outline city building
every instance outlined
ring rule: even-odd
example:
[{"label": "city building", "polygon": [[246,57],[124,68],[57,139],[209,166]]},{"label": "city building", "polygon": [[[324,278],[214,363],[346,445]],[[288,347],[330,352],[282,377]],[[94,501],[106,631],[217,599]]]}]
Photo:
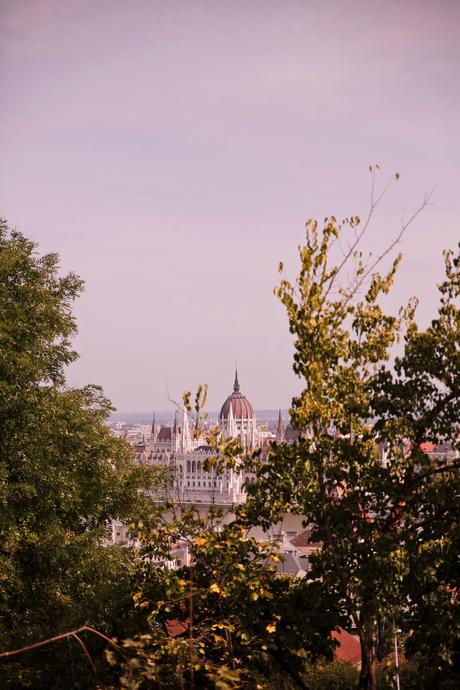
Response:
[{"label": "city building", "polygon": [[[236,457],[236,467],[226,467],[217,472],[215,466],[220,460],[219,451],[210,444],[205,430],[197,427],[196,420],[192,420],[186,411],[176,411],[173,424],[157,424],[154,413],[149,433],[142,427],[123,427],[125,439],[131,444],[136,462],[148,464],[165,470],[166,480],[161,488],[149,494],[153,501],[170,503],[176,506],[193,506],[204,516],[212,505],[224,509],[224,522],[232,519],[232,506],[246,501],[245,484],[252,479],[247,473],[239,471]],[[285,428],[280,409],[271,431],[266,423],[258,425],[253,405],[241,391],[237,370],[232,390],[223,403],[217,421],[218,437],[223,443],[234,440],[244,453],[260,449],[263,459],[273,442],[294,441],[291,427]],[[302,516],[286,514],[280,523],[272,526],[268,532],[254,528],[251,533],[256,538],[273,540],[280,543],[293,538],[302,531]],[[128,546],[139,546],[130,538],[128,529],[119,521],[114,521],[112,528],[112,542]],[[181,563],[186,557],[181,553],[176,560]],[[291,544],[288,550],[294,549]]]},{"label": "city building", "polygon": [[[245,500],[244,483],[248,478],[231,467],[219,474],[211,465],[217,454],[216,449],[208,444],[204,434],[191,424],[187,412],[183,410],[180,425],[176,414],[173,426],[157,428],[153,419],[150,440],[145,444],[138,444],[135,448],[135,459],[154,465],[170,469],[171,480],[166,497],[159,492],[151,498],[159,500],[166,498],[175,500],[183,503],[230,506]],[[235,439],[244,452],[254,450],[261,447],[261,440],[266,438],[267,434],[274,438],[273,434],[265,431],[259,432],[253,407],[247,398],[241,393],[237,372],[235,372],[233,391],[222,405],[218,422],[222,441],[229,441]]]}]

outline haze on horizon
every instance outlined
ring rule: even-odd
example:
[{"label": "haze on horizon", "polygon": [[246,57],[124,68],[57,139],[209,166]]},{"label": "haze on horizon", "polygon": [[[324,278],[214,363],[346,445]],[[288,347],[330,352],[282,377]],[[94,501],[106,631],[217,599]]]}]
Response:
[{"label": "haze on horizon", "polygon": [[202,381],[210,384],[209,409],[217,410],[232,388],[234,364],[237,360],[241,387],[256,409],[286,407],[299,386],[291,371],[292,346],[283,309],[272,294],[281,258],[294,276],[296,247],[302,241],[306,217],[364,215],[369,206],[369,164],[382,165],[381,184],[397,170],[402,176],[381,207],[366,246],[375,252],[397,234],[403,217],[419,204],[426,190],[436,187],[431,204],[407,233],[401,246],[405,258],[389,304],[395,306],[417,293],[422,323],[431,318],[437,301],[434,287],[442,272],[441,250],[459,240],[460,74],[460,4],[451,0],[321,1],[160,1],[5,0],[0,4],[1,114],[0,215],[37,242],[41,251],[58,251],[64,271],[74,270],[86,280],[86,291],[75,307],[80,331],[75,343],[81,359],[69,369],[69,384],[100,383],[119,411],[167,410],[167,394],[176,399]]}]

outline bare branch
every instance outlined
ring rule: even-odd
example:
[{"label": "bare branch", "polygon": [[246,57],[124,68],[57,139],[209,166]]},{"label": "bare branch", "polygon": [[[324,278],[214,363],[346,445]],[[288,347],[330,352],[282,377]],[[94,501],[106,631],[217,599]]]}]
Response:
[{"label": "bare branch", "polygon": [[85,653],[90,658],[90,662],[94,669],[94,666],[92,660],[86,648],[78,636],[79,633],[85,632],[90,632],[98,636],[111,645],[117,648],[117,645],[108,637],[94,628],[85,625],[78,628],[29,645],[13,650],[0,653],[0,658],[7,658],[35,649],[48,645],[65,638],[73,637],[77,639],[82,647],[86,650]]},{"label": "bare branch", "polygon": [[83,652],[87,658],[90,665],[95,675],[97,675],[97,672],[96,667],[91,656],[88,651],[87,647],[76,633],[72,633],[72,637],[76,640],[81,647],[83,651]]},{"label": "bare branch", "polygon": [[323,302],[325,301],[332,288],[337,276],[350,258],[369,227],[372,218],[376,209],[386,194],[394,179],[393,175],[387,182],[382,191],[376,199],[374,195],[375,187],[375,168],[372,168],[371,199],[371,203],[368,215],[361,230],[355,234],[355,240],[349,247],[348,251],[345,255],[331,279],[324,296]]},{"label": "bare branch", "polygon": [[402,224],[401,229],[399,233],[388,246],[375,260],[367,269],[356,284],[353,290],[345,302],[345,306],[353,298],[359,289],[372,272],[377,266],[394,248],[400,241],[402,237],[408,228],[423,210],[429,205],[432,192],[428,193],[425,193],[423,201],[407,221]]}]

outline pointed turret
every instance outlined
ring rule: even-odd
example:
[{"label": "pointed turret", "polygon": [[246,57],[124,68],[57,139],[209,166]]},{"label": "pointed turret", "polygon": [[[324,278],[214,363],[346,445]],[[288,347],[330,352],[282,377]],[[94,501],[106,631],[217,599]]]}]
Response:
[{"label": "pointed turret", "polygon": [[284,439],[284,425],[281,414],[281,409],[279,409],[279,413],[277,429],[276,434],[276,441],[277,443],[281,443]]},{"label": "pointed turret", "polygon": [[180,448],[182,453],[184,453],[190,450],[190,439],[188,418],[186,410],[184,408],[183,414],[183,418],[181,432],[181,444]]},{"label": "pointed turret", "polygon": [[155,412],[153,412],[152,424],[151,429],[151,436],[154,440],[155,438],[157,433],[156,426]]},{"label": "pointed turret", "polygon": [[177,437],[178,433],[177,418],[178,413],[176,408],[176,410],[175,413],[173,431],[173,436],[176,437]]},{"label": "pointed turret", "polygon": [[234,387],[233,389],[235,393],[238,393],[240,391],[240,387],[238,379],[237,367],[235,367],[235,374]]}]

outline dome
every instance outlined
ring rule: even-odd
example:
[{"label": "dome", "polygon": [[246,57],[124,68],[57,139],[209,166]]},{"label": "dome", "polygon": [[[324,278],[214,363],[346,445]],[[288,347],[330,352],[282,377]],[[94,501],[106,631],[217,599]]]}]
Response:
[{"label": "dome", "polygon": [[221,409],[220,415],[220,419],[228,419],[230,412],[231,408],[234,420],[248,419],[255,419],[254,411],[252,406],[245,396],[240,393],[240,388],[238,380],[237,372],[235,372],[235,379],[233,392],[224,403]]}]

